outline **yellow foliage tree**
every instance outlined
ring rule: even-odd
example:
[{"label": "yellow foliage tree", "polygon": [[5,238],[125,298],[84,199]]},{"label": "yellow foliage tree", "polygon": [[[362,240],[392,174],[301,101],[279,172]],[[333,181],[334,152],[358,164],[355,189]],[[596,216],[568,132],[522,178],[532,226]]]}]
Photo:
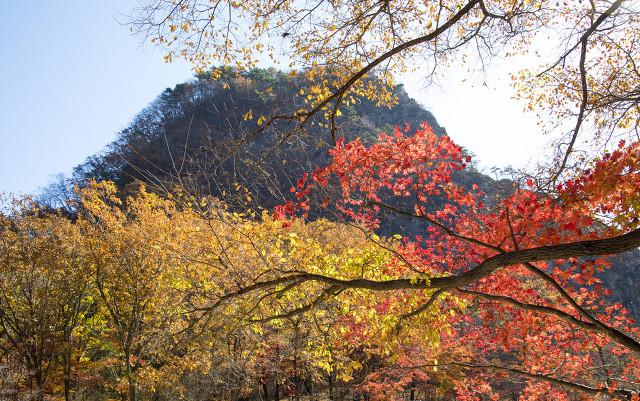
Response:
[{"label": "yellow foliage tree", "polygon": [[69,399],[70,381],[74,338],[91,306],[91,277],[84,267],[81,235],[78,227],[68,217],[39,207],[29,199],[15,199],[9,204],[7,214],[0,214],[0,324],[3,340],[8,343],[8,349],[15,351],[23,361],[30,375],[27,382],[36,384],[34,396],[39,400],[43,400],[49,376],[58,358],[63,360],[65,399]]}]

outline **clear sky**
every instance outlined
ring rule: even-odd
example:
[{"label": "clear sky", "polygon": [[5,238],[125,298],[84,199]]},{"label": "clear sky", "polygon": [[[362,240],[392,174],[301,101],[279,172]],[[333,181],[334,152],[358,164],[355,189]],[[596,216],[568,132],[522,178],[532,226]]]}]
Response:
[{"label": "clear sky", "polygon": [[[190,66],[178,63],[164,64],[161,53],[148,46],[141,46],[140,38],[131,36],[127,28],[119,24],[136,4],[135,0],[21,0],[4,7],[3,23],[0,27],[0,81],[2,89],[0,100],[0,192],[16,192],[33,193],[57,173],[68,173],[88,156],[99,151],[114,138],[116,132],[126,126],[135,115],[167,87],[171,87],[192,77]],[[432,111],[440,123],[456,141],[476,154],[484,166],[524,166],[541,142],[532,116],[524,116],[521,112],[522,107],[511,100],[507,73],[499,73],[502,78],[472,87],[468,80],[463,82],[465,70],[451,72],[439,87],[425,89],[419,75],[404,78],[408,93]]]},{"label": "clear sky", "polygon": [[141,47],[140,39],[131,36],[127,28],[120,25],[115,19],[126,21],[125,16],[136,3],[132,0],[22,0],[11,2],[4,7],[3,23],[0,27],[0,81],[2,89],[0,99],[0,192],[31,192],[46,184],[52,174],[68,172],[88,156],[100,150],[113,139],[116,132],[127,125],[131,118],[166,88],[192,77],[190,67],[184,64],[164,64],[161,53],[149,47]]}]

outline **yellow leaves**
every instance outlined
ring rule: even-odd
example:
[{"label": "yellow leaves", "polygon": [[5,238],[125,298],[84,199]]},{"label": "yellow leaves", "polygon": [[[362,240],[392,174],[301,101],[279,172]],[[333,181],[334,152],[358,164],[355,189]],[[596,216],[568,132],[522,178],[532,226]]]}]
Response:
[{"label": "yellow leaves", "polygon": [[85,338],[79,326],[93,302],[89,292],[93,278],[84,258],[83,235],[78,226],[67,217],[53,212],[41,213],[40,207],[29,198],[11,199],[7,206],[0,197],[0,290],[2,294],[0,309],[12,313],[4,313],[2,319],[4,340],[8,337],[23,344],[29,344],[29,350],[15,350],[22,359],[41,351],[43,364],[54,363],[51,358],[59,355],[66,339],[71,335],[78,339]]},{"label": "yellow leaves", "polygon": [[[126,327],[143,327],[134,336],[134,346],[149,347],[183,333],[187,323],[184,317],[215,304],[226,295],[260,282],[279,279],[298,274],[307,274],[345,280],[364,279],[381,281],[399,277],[410,277],[409,273],[394,266],[393,253],[384,248],[394,248],[398,241],[377,236],[349,226],[320,219],[311,223],[296,219],[286,230],[263,209],[257,219],[255,213],[228,210],[211,198],[201,199],[176,193],[170,198],[163,198],[140,187],[136,194],[122,200],[111,183],[93,183],[80,194],[86,211],[75,224],[83,230],[83,236],[75,235],[77,241],[87,249],[85,269],[102,290],[89,299],[99,304],[100,316],[110,336],[124,335],[113,328],[122,321]],[[290,328],[288,319],[278,319],[259,325],[254,320],[287,314],[298,308],[307,308],[300,318],[311,336],[304,349],[315,367],[336,373],[347,381],[362,367],[348,357],[354,346],[364,346],[386,356],[392,355],[402,341],[395,338],[398,316],[419,305],[421,298],[407,298],[398,292],[380,292],[358,289],[328,291],[329,284],[314,281],[295,283],[284,281],[228,298],[218,306],[215,323],[222,332],[243,326],[251,336],[269,337],[274,330],[281,334]],[[408,332],[407,337],[424,336],[429,347],[435,347],[439,327],[445,327],[434,308],[422,322],[436,322],[440,324],[419,324],[437,328]],[[363,326],[362,339],[357,345],[349,341],[350,327],[340,323],[343,318]],[[248,188],[236,182],[229,185],[236,198],[254,202]],[[159,372],[151,370],[140,373],[154,379]],[[308,304],[315,299],[321,299],[317,304]]]},{"label": "yellow leaves", "polygon": [[[400,43],[429,34],[461,9],[462,3],[456,2],[440,7],[430,2],[409,1],[405,4],[387,4],[388,9],[380,10],[390,19],[370,19],[366,17],[377,5],[371,2],[337,2],[306,10],[302,4],[289,0],[280,2],[234,1],[228,3],[229,7],[198,7],[199,2],[183,2],[176,8],[171,1],[157,7],[141,9],[140,32],[157,32],[149,40],[164,47],[167,53],[165,60],[170,63],[175,55],[180,55],[196,66],[205,70],[220,64],[237,66],[239,70],[246,71],[254,66],[261,55],[267,55],[273,60],[300,69],[311,84],[317,83],[320,77],[326,77],[328,82],[321,84],[333,92],[358,71]],[[608,105],[605,100],[631,94],[638,77],[631,65],[636,64],[632,56],[638,54],[638,32],[636,19],[623,19],[611,35],[594,35],[589,42],[589,86],[593,93],[588,103],[598,109],[592,121],[599,131],[608,127],[624,130],[634,126],[637,120]],[[548,48],[560,48],[562,43],[573,43],[574,26],[583,31],[588,20],[587,9],[566,2],[547,7],[545,2],[526,0],[524,2],[499,1],[489,7],[489,11],[508,19],[518,34],[510,38],[505,47],[510,56],[531,53],[532,38],[538,32],[548,32],[557,45]],[[359,80],[345,94],[369,99],[376,105],[390,107],[397,101],[384,77],[413,69],[420,56],[433,57],[435,64],[445,66],[454,61],[459,48],[446,41],[434,41],[422,46],[413,46],[397,54],[384,65],[385,72],[377,71],[384,84],[373,90],[368,80]],[[577,83],[574,52],[547,75],[552,79],[530,82],[532,90],[559,95],[544,98],[527,109],[550,112],[541,114],[551,125],[557,122],[556,116],[574,116]],[[489,24],[477,10],[458,20],[446,32],[460,35],[455,42],[472,44],[472,37],[482,25],[486,37],[501,36],[499,25]],[[272,45],[274,38],[288,38],[296,51],[285,55],[292,60],[283,61]],[[303,92],[309,110],[325,99],[325,95],[315,94],[310,98]],[[224,22],[230,19],[243,22],[239,31]],[[565,89],[553,88],[556,83],[565,83]],[[289,74],[294,79],[300,74],[292,69]],[[551,55],[547,66],[557,61]],[[488,49],[482,47],[478,49],[481,54]],[[260,14],[254,10],[270,10]],[[462,55],[468,49],[460,48]]]},{"label": "yellow leaves", "polygon": [[253,114],[252,110],[248,110],[243,116],[243,118],[245,121],[252,120],[253,118]]},{"label": "yellow leaves", "polygon": [[254,325],[251,327],[254,333],[260,335],[264,334],[264,328],[258,325]]},{"label": "yellow leaves", "polygon": [[263,115],[262,115],[258,118],[257,122],[258,126],[262,126],[262,124],[266,121],[266,117]]},{"label": "yellow leaves", "polygon": [[[221,78],[223,73],[222,69],[218,68],[214,68],[211,72],[211,77],[213,80],[217,80]],[[226,81],[223,85],[224,89],[228,89],[229,86],[227,82]],[[226,84],[226,88],[225,86]]]}]

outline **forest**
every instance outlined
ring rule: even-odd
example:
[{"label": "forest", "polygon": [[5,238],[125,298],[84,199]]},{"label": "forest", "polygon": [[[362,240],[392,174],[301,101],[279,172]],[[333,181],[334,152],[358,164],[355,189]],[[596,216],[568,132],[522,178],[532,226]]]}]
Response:
[{"label": "forest", "polygon": [[[640,9],[633,0],[554,2],[533,0],[401,1],[144,0],[134,9],[128,25],[133,32],[164,51],[167,63],[181,57],[194,65],[194,79],[165,90],[121,131],[112,143],[35,196],[1,196],[0,204],[0,400],[233,401],[430,401],[565,400],[640,401],[640,141],[640,59]],[[526,56],[542,36],[553,51],[548,59],[537,53],[535,64],[511,77],[516,96],[540,119],[540,130],[550,138],[549,154],[535,169],[495,171],[493,178],[477,170],[473,154],[452,139],[432,114],[408,96],[394,78],[423,62],[433,67],[427,79],[434,79],[453,63],[472,63],[489,73],[490,58]],[[275,61],[287,58],[287,66],[256,68],[263,55]]]}]

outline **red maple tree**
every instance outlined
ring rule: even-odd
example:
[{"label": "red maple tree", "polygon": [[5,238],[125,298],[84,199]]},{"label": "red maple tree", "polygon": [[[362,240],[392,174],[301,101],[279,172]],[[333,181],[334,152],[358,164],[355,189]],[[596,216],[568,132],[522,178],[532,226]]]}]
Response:
[{"label": "red maple tree", "polygon": [[[522,400],[570,399],[574,393],[587,400],[596,397],[638,399],[640,373],[640,330],[625,308],[606,297],[611,293],[601,282],[597,274],[612,267],[608,256],[640,247],[638,212],[640,208],[640,143],[620,143],[617,149],[594,162],[591,169],[577,173],[574,178],[559,185],[553,194],[539,192],[531,179],[490,198],[476,184],[464,185],[454,178],[471,160],[449,137],[436,135],[426,124],[415,131],[396,129],[393,135],[381,134],[376,142],[368,145],[359,139],[346,143],[340,139],[331,153],[330,163],[301,178],[291,190],[296,199],[276,209],[276,217],[286,220],[300,210],[304,215],[313,206],[312,199],[320,199],[319,206],[336,208],[346,220],[373,231],[392,216],[411,225],[411,232],[404,232],[389,268],[396,278],[380,281],[363,279],[343,280],[325,276],[297,274],[294,279],[320,282],[335,286],[392,292],[421,298],[422,306],[399,317],[403,325],[412,325],[412,319],[429,309],[454,310],[447,319],[451,329],[441,333],[438,367],[453,374],[458,400],[501,399],[507,390],[500,383],[517,377]],[[430,353],[422,355],[413,349],[386,366],[405,378],[436,366]],[[387,371],[373,374],[370,388],[380,388],[380,397],[386,397],[381,378],[395,376]],[[388,308],[379,308],[379,314],[391,313]]]}]

